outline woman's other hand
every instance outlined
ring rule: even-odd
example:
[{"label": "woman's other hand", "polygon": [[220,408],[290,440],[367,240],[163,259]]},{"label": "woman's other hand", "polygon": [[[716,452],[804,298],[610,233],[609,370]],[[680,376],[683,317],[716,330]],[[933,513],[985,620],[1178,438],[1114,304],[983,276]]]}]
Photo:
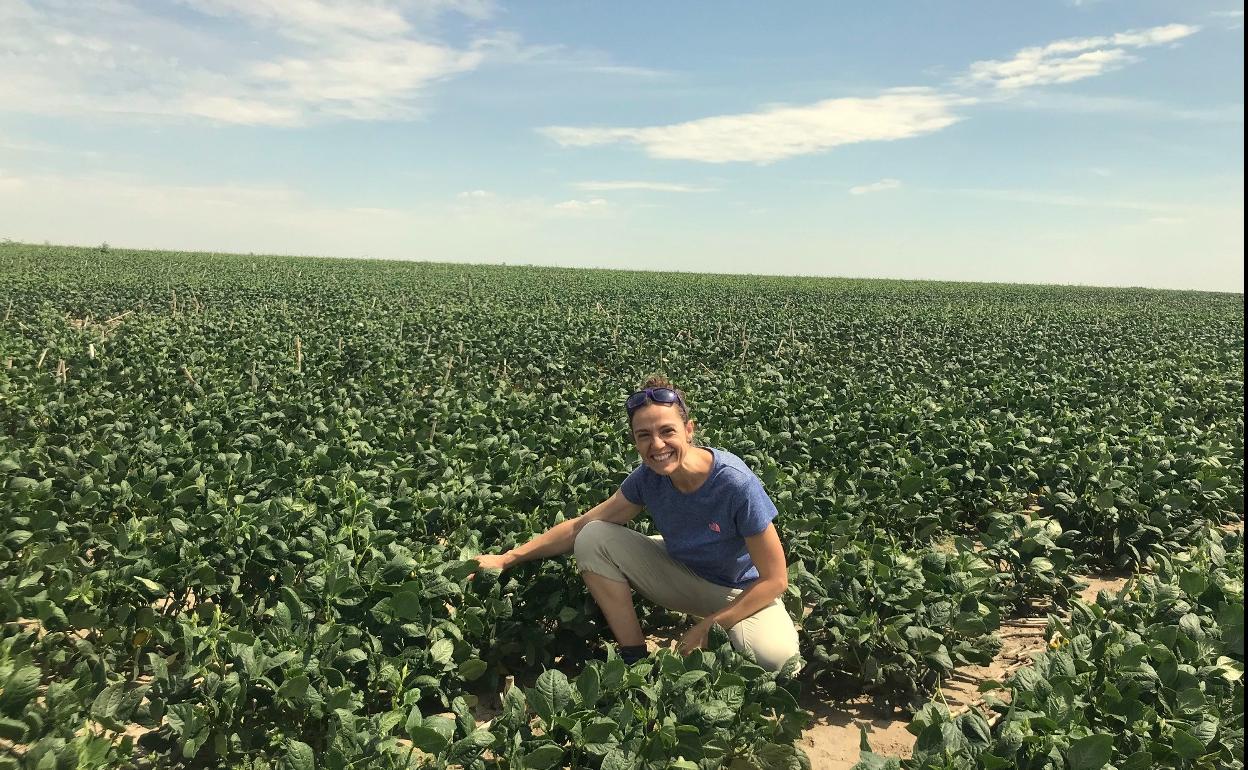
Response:
[{"label": "woman's other hand", "polygon": [[686,656],[696,650],[708,648],[709,633],[714,624],[713,620],[708,618],[700,621],[686,632],[682,638],[678,648],[679,653]]}]

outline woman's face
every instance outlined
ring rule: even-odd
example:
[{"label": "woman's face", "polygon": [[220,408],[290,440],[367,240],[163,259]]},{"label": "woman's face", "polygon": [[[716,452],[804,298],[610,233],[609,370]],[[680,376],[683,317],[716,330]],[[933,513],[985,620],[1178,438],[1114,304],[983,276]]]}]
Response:
[{"label": "woman's face", "polygon": [[669,475],[681,467],[686,456],[693,448],[693,423],[683,419],[680,409],[675,405],[648,403],[635,411],[632,420],[632,433],[635,445],[644,464],[660,475]]}]

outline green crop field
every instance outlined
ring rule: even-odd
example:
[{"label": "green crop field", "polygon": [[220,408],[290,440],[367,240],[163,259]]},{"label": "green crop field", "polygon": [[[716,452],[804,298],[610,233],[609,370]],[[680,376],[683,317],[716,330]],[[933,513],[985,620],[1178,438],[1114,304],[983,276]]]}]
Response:
[{"label": "green crop field", "polygon": [[[905,768],[1243,767],[1243,540],[1244,427],[1244,296],[1145,290],[641,273],[62,248],[4,243],[0,261],[0,768],[258,767],[319,768],[803,768],[801,692],[831,701],[860,695],[913,718],[917,749]],[[738,453],[765,482],[791,569],[786,604],[801,621],[802,668],[769,675],[714,636],[711,650],[624,665],[569,557],[473,575],[476,552],[505,549],[604,500],[637,463],[621,403],[647,373],[663,371],[687,391],[703,442]],[[951,714],[940,701],[939,685],[959,666],[992,660],[1002,619],[1049,611],[1049,649],[1036,663],[998,684],[995,714]],[[1078,601],[1079,576],[1097,569],[1137,572],[1124,594]],[[863,753],[863,767],[899,767],[899,761]],[[642,607],[647,628],[679,620]]]}]

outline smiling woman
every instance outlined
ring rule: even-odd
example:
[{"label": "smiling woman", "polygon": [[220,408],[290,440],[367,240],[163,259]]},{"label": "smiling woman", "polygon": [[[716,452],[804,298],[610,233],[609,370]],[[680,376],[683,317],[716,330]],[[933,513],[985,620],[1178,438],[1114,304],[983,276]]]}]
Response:
[{"label": "smiling woman", "polygon": [[[633,604],[633,590],[659,605],[700,619],[681,639],[681,653],[705,647],[712,626],[724,627],[734,647],[770,670],[779,670],[798,650],[797,630],[779,598],[787,588],[787,563],[773,520],[778,513],[757,476],[736,456],[724,450],[700,446],[694,442],[695,429],[683,393],[664,377],[650,377],[625,403],[632,437],[642,462],[611,497],[583,515],[561,523],[523,545],[500,555],[477,556],[483,568],[506,569],[518,563],[573,552],[585,583],[604,614],[625,660],[631,663],[647,655],[644,638]],[[660,535],[650,537],[624,526],[644,510],[649,512]]]}]

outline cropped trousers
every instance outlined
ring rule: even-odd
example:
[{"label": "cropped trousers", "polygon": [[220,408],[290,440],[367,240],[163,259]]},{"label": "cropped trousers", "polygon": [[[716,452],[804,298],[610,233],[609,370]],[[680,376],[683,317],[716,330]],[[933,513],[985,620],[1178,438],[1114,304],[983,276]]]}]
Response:
[{"label": "cropped trousers", "polygon": [[[661,536],[648,536],[627,527],[603,521],[591,521],[582,528],[575,541],[574,554],[579,569],[618,582],[626,582],[651,602],[674,611],[703,618],[725,607],[745,590],[721,586],[706,580],[669,556]],[[775,672],[792,656],[798,653],[798,635],[792,620],[778,596],[772,603],[726,630],[735,650],[751,653],[759,665]]]}]

